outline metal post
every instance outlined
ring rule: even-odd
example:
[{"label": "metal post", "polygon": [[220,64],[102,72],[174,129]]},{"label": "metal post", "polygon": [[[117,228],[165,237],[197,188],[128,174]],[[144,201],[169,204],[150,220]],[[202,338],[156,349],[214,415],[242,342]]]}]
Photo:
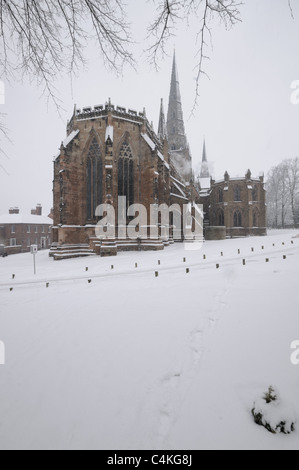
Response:
[{"label": "metal post", "polygon": [[36,275],[36,256],[35,252],[33,256],[34,260],[34,275]]}]

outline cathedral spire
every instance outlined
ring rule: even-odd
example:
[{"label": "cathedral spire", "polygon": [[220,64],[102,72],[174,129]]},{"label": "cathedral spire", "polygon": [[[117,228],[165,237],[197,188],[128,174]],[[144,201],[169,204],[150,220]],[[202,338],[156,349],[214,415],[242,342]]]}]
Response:
[{"label": "cathedral spire", "polygon": [[192,166],[191,157],[185,131],[184,121],[179,81],[176,57],[176,53],[174,52],[172,69],[171,82],[167,121],[167,133],[170,152],[174,163],[177,169],[185,179],[190,181],[192,174]]},{"label": "cathedral spire", "polygon": [[167,133],[165,117],[164,106],[163,99],[161,99],[160,115],[159,119],[158,136],[161,141],[165,140],[167,137]]},{"label": "cathedral spire", "polygon": [[171,149],[175,150],[179,150],[187,147],[187,143],[185,134],[185,130],[182,107],[181,98],[180,88],[177,65],[176,60],[176,54],[174,51],[173,61],[169,102],[167,122],[167,128],[170,146]]},{"label": "cathedral spire", "polygon": [[202,162],[201,169],[200,178],[209,178],[210,176],[210,174],[208,162],[206,148],[206,142],[204,138],[203,151]]}]

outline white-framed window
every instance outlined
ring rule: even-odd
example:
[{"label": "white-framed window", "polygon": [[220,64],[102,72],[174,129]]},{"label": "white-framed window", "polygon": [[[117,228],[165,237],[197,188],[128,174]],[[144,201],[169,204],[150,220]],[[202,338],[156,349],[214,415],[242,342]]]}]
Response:
[{"label": "white-framed window", "polygon": [[31,233],[31,226],[29,225],[27,225],[27,232],[28,234]]},{"label": "white-framed window", "polygon": [[15,230],[15,225],[12,225],[11,228],[11,232],[12,234],[16,233]]},{"label": "white-framed window", "polygon": [[29,248],[31,245],[31,239],[27,239],[27,247]]},{"label": "white-framed window", "polygon": [[35,228],[35,232],[37,235],[38,231],[38,226],[36,224]]},{"label": "white-framed window", "polygon": [[15,247],[17,244],[16,238],[11,238],[10,241],[10,247]]},{"label": "white-framed window", "polygon": [[44,235],[45,231],[45,227],[46,226],[42,225],[42,232]]}]

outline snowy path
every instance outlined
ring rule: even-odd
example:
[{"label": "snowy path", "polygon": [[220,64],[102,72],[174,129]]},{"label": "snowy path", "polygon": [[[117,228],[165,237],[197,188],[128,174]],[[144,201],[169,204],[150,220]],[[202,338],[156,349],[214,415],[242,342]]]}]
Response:
[{"label": "snowy path", "polygon": [[[298,448],[299,433],[287,438],[272,436],[252,423],[250,409],[258,394],[273,383],[293,402],[299,416],[299,368],[290,365],[290,343],[299,337],[299,312],[298,277],[299,239],[293,238],[298,232],[274,233],[266,238],[249,239],[207,243],[201,252],[185,252],[180,244],[159,253],[124,253],[113,259],[88,258],[55,263],[44,253],[38,254],[38,276],[32,276],[32,255],[21,255],[0,260],[0,293],[1,297],[0,336],[6,347],[7,365],[0,368],[0,448],[110,449],[239,448]],[[244,257],[247,261],[246,267],[241,264]],[[46,289],[45,282],[50,282],[50,288]],[[159,279],[153,276],[158,269]]]}]

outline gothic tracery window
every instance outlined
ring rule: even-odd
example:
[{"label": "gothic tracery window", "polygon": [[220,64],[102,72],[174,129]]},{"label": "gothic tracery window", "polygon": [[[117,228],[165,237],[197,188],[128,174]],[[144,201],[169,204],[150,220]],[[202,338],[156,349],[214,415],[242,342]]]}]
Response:
[{"label": "gothic tracery window", "polygon": [[88,154],[87,159],[87,165],[86,169],[87,177],[87,219],[90,220],[94,218],[96,209],[98,205],[102,204],[103,198],[102,199],[103,175],[103,170],[101,153],[99,145],[95,137],[92,141]]},{"label": "gothic tracery window", "polygon": [[241,190],[240,186],[235,186],[234,191],[234,201],[236,202],[240,202],[241,200]]},{"label": "gothic tracery window", "polygon": [[240,211],[236,211],[234,214],[234,227],[238,228],[242,227],[242,215]]},{"label": "gothic tracery window", "polygon": [[252,192],[252,200],[256,202],[258,199],[258,191],[257,186],[254,186]]},{"label": "gothic tracery window", "polygon": [[224,195],[223,190],[222,188],[219,188],[218,193],[218,201],[219,203],[223,203],[224,199]]},{"label": "gothic tracery window", "polygon": [[220,226],[224,226],[225,224],[225,218],[224,211],[221,209],[218,214],[218,225]]},{"label": "gothic tracery window", "polygon": [[133,157],[131,149],[128,143],[124,142],[120,150],[118,164],[118,195],[127,197],[127,207],[131,206],[134,202],[134,168]]},{"label": "gothic tracery window", "polygon": [[255,210],[253,214],[253,227],[258,227],[259,221],[259,215],[257,210]]}]

